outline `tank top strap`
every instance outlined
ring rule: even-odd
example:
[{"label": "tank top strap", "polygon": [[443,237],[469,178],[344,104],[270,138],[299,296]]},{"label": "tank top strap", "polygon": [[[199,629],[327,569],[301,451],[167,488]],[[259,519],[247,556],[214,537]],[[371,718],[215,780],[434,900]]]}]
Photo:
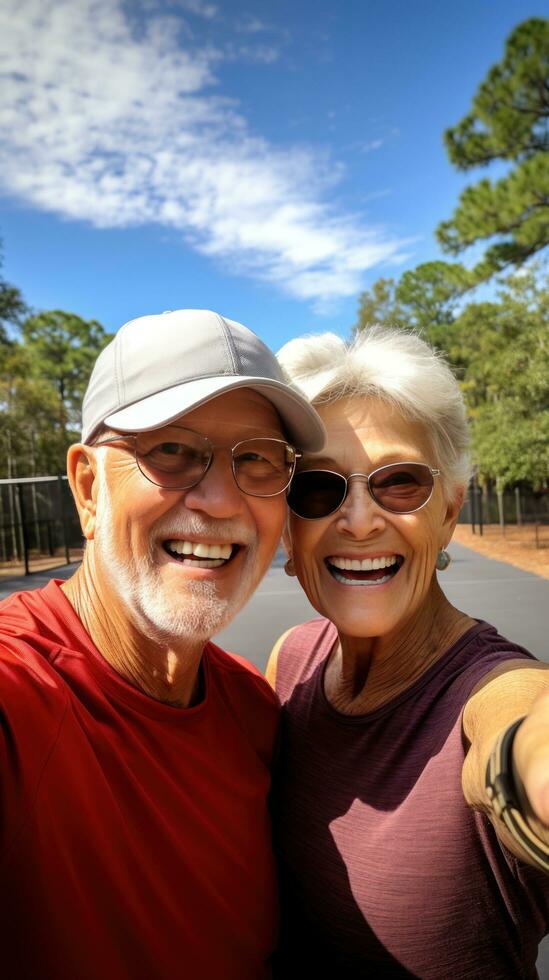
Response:
[{"label": "tank top strap", "polygon": [[337,638],[337,631],[333,623],[324,618],[317,618],[296,627],[288,635],[280,648],[277,659],[276,682],[276,691],[282,704],[286,702],[297,685],[307,681],[328,656]]}]

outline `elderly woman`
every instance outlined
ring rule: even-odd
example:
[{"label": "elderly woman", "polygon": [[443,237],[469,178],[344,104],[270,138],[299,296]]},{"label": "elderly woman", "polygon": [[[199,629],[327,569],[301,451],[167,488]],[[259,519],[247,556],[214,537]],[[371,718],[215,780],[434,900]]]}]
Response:
[{"label": "elderly woman", "polygon": [[278,355],[288,376],[313,401],[328,431],[324,451],[303,456],[289,493],[288,573],[296,575],[320,617],[289,631],[277,642],[267,670],[285,709],[277,823],[286,909],[278,977],[344,977],[498,980],[534,977],[538,940],[549,930],[549,853],[545,825],[549,821],[549,683],[548,669],[485,622],[475,620],[449,603],[434,573],[449,564],[447,549],[463,500],[469,472],[467,419],[459,387],[446,364],[416,335],[377,327],[361,334],[349,348],[333,334],[291,341]]}]

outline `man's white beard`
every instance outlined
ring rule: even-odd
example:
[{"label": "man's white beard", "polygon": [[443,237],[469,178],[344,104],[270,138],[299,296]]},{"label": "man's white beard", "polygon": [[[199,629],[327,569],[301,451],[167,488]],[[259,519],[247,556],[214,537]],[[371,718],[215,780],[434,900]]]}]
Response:
[{"label": "man's white beard", "polygon": [[258,541],[250,541],[250,530],[237,527],[234,522],[206,521],[197,515],[187,512],[178,519],[167,516],[154,527],[155,540],[184,537],[186,533],[192,536],[210,538],[218,536],[220,540],[248,541],[246,562],[230,597],[219,597],[216,583],[181,577],[182,584],[176,596],[168,591],[159,566],[154,561],[151,548],[147,555],[139,556],[132,555],[131,562],[122,561],[116,551],[113,514],[109,492],[106,484],[103,453],[98,453],[99,485],[96,528],[94,538],[94,557],[99,561],[111,587],[128,610],[131,618],[141,633],[157,642],[168,645],[189,642],[204,642],[226,627],[247,600],[257,584],[259,576],[254,571]]}]

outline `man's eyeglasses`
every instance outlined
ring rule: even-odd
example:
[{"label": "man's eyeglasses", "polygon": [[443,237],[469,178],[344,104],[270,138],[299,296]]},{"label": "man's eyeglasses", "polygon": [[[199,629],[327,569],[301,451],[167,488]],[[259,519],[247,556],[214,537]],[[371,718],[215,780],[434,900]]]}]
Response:
[{"label": "man's eyeglasses", "polygon": [[[133,446],[136,463],[143,476],[152,483],[165,489],[179,490],[188,489],[198,484],[210,468],[214,455],[214,449],[223,448],[214,445],[207,437],[181,427],[172,426],[168,435],[164,434],[161,438],[152,431],[134,434],[122,434],[101,440],[93,445],[102,446],[119,442],[131,442]],[[241,441],[227,450],[231,455],[233,476],[239,489],[249,495],[260,497],[276,496],[286,490],[293,476],[297,459],[299,455],[293,447],[280,438],[252,438]]]},{"label": "man's eyeglasses", "polygon": [[366,480],[369,493],[373,500],[385,510],[395,514],[407,514],[415,512],[427,504],[432,495],[434,487],[434,477],[441,475],[439,470],[422,463],[400,462],[379,467],[369,474],[353,473],[348,477],[333,471],[318,469],[304,470],[295,474],[288,495],[288,503],[292,511],[299,517],[309,520],[324,518],[336,512],[343,504],[347,496],[350,480],[360,476]]}]

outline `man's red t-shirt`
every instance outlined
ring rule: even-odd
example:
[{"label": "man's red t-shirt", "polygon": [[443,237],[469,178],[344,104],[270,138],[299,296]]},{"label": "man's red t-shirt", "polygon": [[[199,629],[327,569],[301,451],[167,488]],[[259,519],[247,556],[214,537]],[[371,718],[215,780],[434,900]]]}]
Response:
[{"label": "man's red t-shirt", "polygon": [[163,980],[181,978],[208,980],[257,980],[269,976],[269,959],[276,937],[277,900],[269,811],[270,769],[278,720],[277,701],[262,677],[246,663],[208,643],[204,653],[205,699],[195,707],[180,710],[157,702],[129,684],[109,666],[94,645],[56,581],[42,590],[17,594],[0,603],[0,906],[0,976],[38,980]]}]

